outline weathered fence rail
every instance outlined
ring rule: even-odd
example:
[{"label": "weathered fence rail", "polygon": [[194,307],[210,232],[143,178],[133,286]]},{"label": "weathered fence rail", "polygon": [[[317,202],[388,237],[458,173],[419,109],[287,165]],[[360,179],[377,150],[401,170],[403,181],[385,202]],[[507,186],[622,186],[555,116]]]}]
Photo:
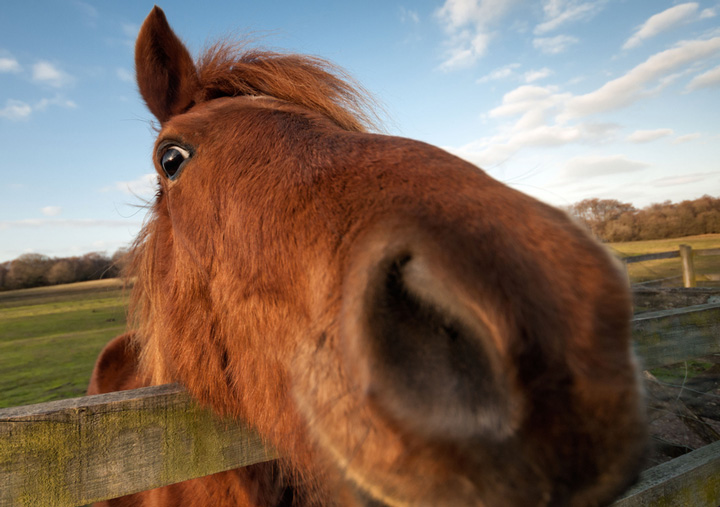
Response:
[{"label": "weathered fence rail", "polygon": [[[219,419],[197,406],[178,385],[168,385],[0,410],[0,507],[23,505],[75,506],[119,496],[272,459],[277,456],[253,431],[236,422]],[[635,319],[633,331],[636,351],[646,369],[720,352],[720,303],[641,315]],[[715,507],[720,504],[720,443],[714,443],[644,472],[639,482],[616,503],[616,507],[656,505],[661,498],[664,505],[686,505]]]},{"label": "weathered fence rail", "polygon": [[679,249],[678,251],[671,251],[640,255],[636,256],[626,257],[622,260],[627,264],[656,260],[666,259],[680,257]]},{"label": "weathered fence rail", "polygon": [[680,245],[679,250],[673,251],[654,253],[628,257],[622,259],[626,265],[634,263],[673,258],[679,257],[681,259],[683,287],[697,287],[697,279],[694,266],[694,256],[715,256],[720,255],[720,249],[694,249],[689,245]]},{"label": "weathered fence rail", "polygon": [[76,506],[120,496],[273,459],[275,455],[253,431],[234,421],[223,420],[198,407],[179,385],[166,385],[0,410],[0,506]]}]

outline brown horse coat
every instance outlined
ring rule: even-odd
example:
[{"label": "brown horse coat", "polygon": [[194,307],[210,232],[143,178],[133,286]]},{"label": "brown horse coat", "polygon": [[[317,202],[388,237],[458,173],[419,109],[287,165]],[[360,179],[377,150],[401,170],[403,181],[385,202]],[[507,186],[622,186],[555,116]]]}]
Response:
[{"label": "brown horse coat", "polygon": [[413,140],[367,133],[362,97],[325,62],[300,56],[236,51],[226,45],[213,48],[195,63],[156,7],[142,26],[136,46],[136,68],[140,92],[161,126],[154,151],[160,186],[148,222],[134,249],[134,332],[110,343],[96,364],[90,393],[172,381],[181,382],[194,397],[220,414],[245,419],[282,453],[281,461],[203,478],[109,502],[113,505],[605,505],[635,478],[643,449],[645,429],[636,369],[629,342],[630,301],[624,276],[604,249],[559,211],[504,186],[475,167],[439,149]]}]

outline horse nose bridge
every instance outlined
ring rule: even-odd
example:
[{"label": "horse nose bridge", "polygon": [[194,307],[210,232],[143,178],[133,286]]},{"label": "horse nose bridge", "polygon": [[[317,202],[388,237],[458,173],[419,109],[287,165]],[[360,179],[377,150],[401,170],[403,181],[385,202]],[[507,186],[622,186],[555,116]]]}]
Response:
[{"label": "horse nose bridge", "polygon": [[439,244],[422,231],[389,226],[359,241],[348,267],[343,284],[343,303],[340,329],[346,367],[372,407],[407,430],[435,438],[464,440],[479,437],[497,441],[509,437],[519,424],[522,401],[515,386],[514,373],[508,362],[502,327],[489,302],[486,306],[468,288],[471,284],[461,280],[447,268],[447,259],[437,253],[448,246]]}]

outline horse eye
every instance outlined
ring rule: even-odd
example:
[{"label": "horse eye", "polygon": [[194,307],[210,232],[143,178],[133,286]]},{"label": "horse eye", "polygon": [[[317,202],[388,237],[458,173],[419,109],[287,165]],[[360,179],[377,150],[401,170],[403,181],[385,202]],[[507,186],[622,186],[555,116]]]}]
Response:
[{"label": "horse eye", "polygon": [[167,148],[162,156],[160,164],[164,172],[169,179],[173,180],[177,178],[185,162],[191,157],[191,153],[187,150],[176,145],[172,145]]}]

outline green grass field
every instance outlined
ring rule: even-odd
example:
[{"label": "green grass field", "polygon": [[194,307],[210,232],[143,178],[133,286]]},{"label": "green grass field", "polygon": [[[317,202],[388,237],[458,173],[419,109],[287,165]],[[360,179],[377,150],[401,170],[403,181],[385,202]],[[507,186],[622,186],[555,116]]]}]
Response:
[{"label": "green grass field", "polygon": [[[607,246],[620,257],[632,256],[678,250],[680,244],[688,244],[695,250],[720,248],[720,234],[706,234],[708,235],[692,236],[681,238],[620,243],[608,243]],[[628,265],[629,275],[632,283],[636,283],[682,276],[681,262],[679,258],[648,261]],[[720,274],[720,256],[695,256],[694,261],[696,275],[700,287],[710,274]],[[681,280],[676,280],[670,285],[681,286]]]},{"label": "green grass field", "polygon": [[[85,393],[95,359],[105,343],[125,330],[127,293],[118,279],[13,291],[0,292],[0,408],[80,396]],[[720,248],[720,234],[715,234],[667,240],[609,244],[610,248],[620,256],[635,255],[673,250],[683,243],[691,244],[694,249]],[[680,259],[670,259],[629,265],[632,282],[680,275]],[[696,268],[699,273],[720,273],[720,257],[696,257]]]},{"label": "green grass field", "polygon": [[4,292],[0,292],[0,408],[81,396],[85,393],[95,359],[105,343],[125,330],[126,316],[126,292],[118,279]]}]

